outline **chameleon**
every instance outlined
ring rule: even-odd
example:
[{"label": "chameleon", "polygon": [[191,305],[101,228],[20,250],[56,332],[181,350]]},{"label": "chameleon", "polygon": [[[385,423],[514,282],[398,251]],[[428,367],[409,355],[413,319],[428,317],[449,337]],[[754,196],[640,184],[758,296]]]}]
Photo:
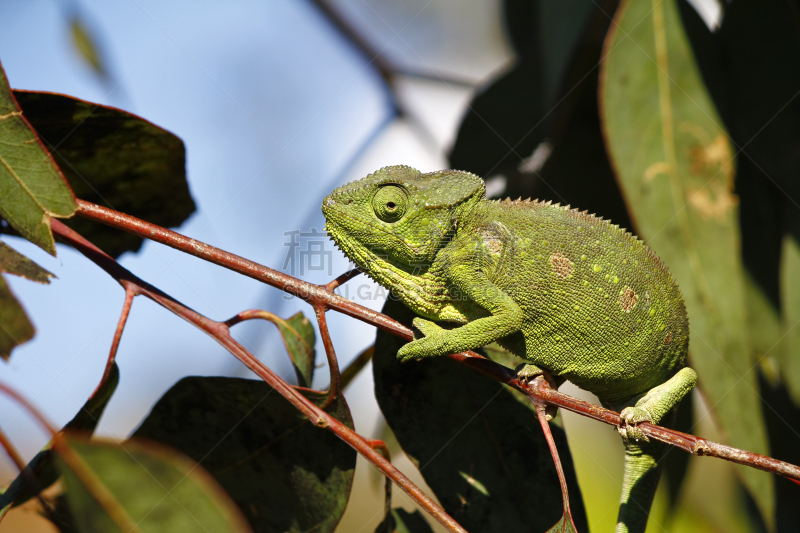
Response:
[{"label": "chameleon", "polygon": [[[661,421],[696,384],[697,374],[686,365],[689,338],[688,320],[679,288],[662,262],[642,241],[617,225],[583,211],[539,200],[487,200],[483,179],[465,171],[445,170],[424,174],[408,166],[390,166],[334,190],[322,203],[327,232],[342,252],[376,282],[389,289],[414,312],[415,339],[401,348],[396,356],[403,362],[471,350],[496,342],[526,362],[517,368],[518,377],[525,380],[544,373],[559,387],[566,379],[597,396],[604,405],[621,411],[619,430],[626,448],[625,469],[616,532],[644,532],[658,480],[659,443],[649,443],[637,424]],[[448,330],[435,322],[448,322],[457,325]]]}]

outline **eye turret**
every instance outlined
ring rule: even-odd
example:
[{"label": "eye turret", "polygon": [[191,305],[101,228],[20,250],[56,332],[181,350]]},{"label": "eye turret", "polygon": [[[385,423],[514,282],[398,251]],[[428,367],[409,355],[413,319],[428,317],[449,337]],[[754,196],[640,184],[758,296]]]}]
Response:
[{"label": "eye turret", "polygon": [[372,200],[372,207],[377,217],[384,222],[394,222],[402,218],[407,210],[408,198],[406,191],[403,188],[396,185],[385,185],[377,190]]}]

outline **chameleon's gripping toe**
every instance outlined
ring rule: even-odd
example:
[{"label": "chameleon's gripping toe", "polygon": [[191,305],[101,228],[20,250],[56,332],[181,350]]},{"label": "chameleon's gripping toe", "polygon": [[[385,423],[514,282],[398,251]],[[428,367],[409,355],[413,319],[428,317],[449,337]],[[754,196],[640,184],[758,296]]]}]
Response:
[{"label": "chameleon's gripping toe", "polygon": [[679,403],[682,398],[695,386],[697,378],[695,371],[688,367],[684,367],[675,374],[671,379],[647,392],[633,407],[627,407],[620,412],[621,423],[618,430],[624,440],[628,441],[649,443],[649,441],[638,426],[642,422],[658,423],[666,413]]}]

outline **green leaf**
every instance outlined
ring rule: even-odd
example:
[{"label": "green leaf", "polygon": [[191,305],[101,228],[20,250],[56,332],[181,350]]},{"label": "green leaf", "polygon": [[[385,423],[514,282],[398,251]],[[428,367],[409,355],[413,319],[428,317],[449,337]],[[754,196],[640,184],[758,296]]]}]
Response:
[{"label": "green leaf", "polygon": [[[355,467],[356,452],[331,432],[317,428],[280,395],[261,381],[216,377],[187,377],[178,382],[159,400],[134,436],[158,441],[178,450],[197,461],[215,478],[242,510],[257,532],[302,532],[312,530],[316,533],[333,532],[343,513],[349,496]],[[326,411],[352,428],[352,420],[346,402],[340,398],[326,407]],[[320,406],[324,404],[327,395],[302,389],[304,395]]]},{"label": "green leaf", "polygon": [[0,216],[24,237],[55,256],[55,245],[50,228],[50,217],[71,217],[77,207],[72,192],[55,164],[21,112],[11,92],[4,70],[0,67]]},{"label": "green leaf", "polygon": [[1,241],[0,242],[0,272],[4,272],[23,277],[30,280],[45,284],[49,284],[50,280],[54,275]]},{"label": "green leaf", "polygon": [[[206,472],[195,463],[166,448],[150,443],[128,441],[121,443],[86,441],[70,436],[68,443],[124,510],[142,533],[172,531],[246,532],[251,530],[241,513],[230,499]],[[106,533],[120,530],[81,479],[59,455],[57,463],[62,473],[67,500],[78,530],[84,533]]]},{"label": "green leaf", "polygon": [[782,326],[783,334],[780,347],[780,360],[781,372],[786,386],[794,401],[795,405],[800,405],[800,288],[797,283],[800,270],[800,247],[794,238],[787,236],[783,246],[783,258],[781,268],[781,295],[783,306]]},{"label": "green leaf", "polygon": [[[691,326],[691,364],[698,371],[700,385],[729,443],[756,453],[769,454],[748,337],[744,274],[739,254],[738,198],[733,194],[733,151],[697,69],[673,0],[652,3],[624,1],[615,15],[615,25],[607,37],[602,65],[600,101],[607,145],[630,210],[641,235],[669,267],[683,293]],[[769,474],[745,467],[738,470],[767,521],[774,510],[774,492]]]},{"label": "green leaf", "polygon": [[[416,510],[412,513],[400,508],[395,508],[390,510],[383,522],[376,528],[375,533],[433,533],[433,530],[420,511]],[[387,530],[387,521],[389,522]]]},{"label": "green leaf", "polygon": [[[60,474],[56,468],[54,454],[51,440],[26,466],[27,474],[35,477],[38,487],[31,487],[22,473],[16,477],[0,496],[0,520],[9,509],[24,503],[57,481]],[[119,382],[119,368],[114,362],[108,377],[90,397],[71,421],[67,423],[64,429],[92,433],[95,429],[101,417]]]},{"label": "green leaf", "polygon": [[286,320],[270,313],[264,314],[264,318],[276,324],[281,334],[285,346],[294,367],[299,386],[308,388],[312,384],[316,355],[315,346],[316,340],[314,327],[301,311]]},{"label": "green leaf", "polygon": [[548,529],[546,533],[578,533],[573,526],[572,522],[568,519],[566,515],[562,515],[561,519],[555,524],[552,528]]},{"label": "green leaf", "polygon": [[[397,362],[396,353],[405,341],[379,330],[377,337],[373,362],[376,397],[385,417],[405,452],[415,463],[446,511],[468,531],[544,531],[557,521],[563,508],[560,487],[554,465],[535,413],[521,404],[500,384],[445,358],[436,358],[405,364]],[[586,516],[571,457],[563,429],[551,427],[562,461],[572,502],[573,515],[582,530],[586,530]],[[388,299],[383,312],[409,326],[414,315],[399,302]]]},{"label": "green leaf", "polygon": [[[178,227],[195,209],[186,180],[184,144],[177,136],[137,116],[115,108],[96,104],[59,94],[15,90],[15,95],[24,113],[54,157],[78,198],[121,211],[164,227]],[[76,216],[67,224],[115,258],[125,251],[137,251],[143,239]]]},{"label": "green leaf", "polygon": [[31,339],[35,335],[35,330],[23,308],[19,302],[13,294],[2,276],[0,276],[0,358],[7,361],[10,357],[11,352],[15,347],[24,343]]},{"label": "green leaf", "polygon": [[102,79],[108,78],[108,72],[102,60],[100,50],[90,31],[83,20],[78,16],[73,16],[69,23],[72,42],[79,54],[89,65],[98,77]]}]

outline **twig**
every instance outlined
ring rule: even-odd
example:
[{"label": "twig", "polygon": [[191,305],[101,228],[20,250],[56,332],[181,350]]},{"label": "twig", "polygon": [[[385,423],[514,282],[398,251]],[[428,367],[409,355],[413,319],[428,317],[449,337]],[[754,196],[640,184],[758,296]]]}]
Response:
[{"label": "twig", "polygon": [[326,310],[322,305],[315,305],[314,308],[318,322],[320,333],[326,353],[330,371],[330,379],[329,394],[326,405],[341,394],[341,377],[335,352],[328,328],[325,314]]},{"label": "twig", "polygon": [[[388,518],[391,508],[392,489],[391,491],[392,484],[388,476],[385,480],[384,520],[386,529],[385,528],[386,533],[390,533],[394,530],[390,527],[391,523]],[[381,440],[374,439],[368,441],[371,447],[380,453],[387,461],[391,462],[391,458],[389,449],[385,442]]]},{"label": "twig", "polygon": [[[92,261],[122,284],[126,282],[135,287],[136,294],[141,294],[161,305],[208,334],[293,405],[318,427],[327,429],[335,434],[378,468],[432,516],[451,532],[468,533],[427,495],[369,445],[366,439],[315,405],[280,378],[230,336],[228,325],[223,322],[216,322],[185,306],[176,300],[137,277],[76,232],[53,218],[51,225],[53,232]],[[213,248],[220,257],[227,257],[227,253]],[[195,241],[199,247],[214,248]],[[295,280],[301,289],[303,284],[300,280]],[[160,228],[164,232],[170,231]]]},{"label": "twig", "polygon": [[[158,242],[260,281],[294,295],[315,306],[321,305],[372,325],[406,340],[413,340],[413,331],[389,317],[338,296],[324,286],[311,284],[230,253],[137,218],[78,199],[79,215]],[[611,425],[619,426],[620,421],[618,413],[571,397],[559,392],[540,382],[523,383],[518,381],[513,371],[473,352],[464,352],[447,356],[510,387],[518,389],[532,399],[537,398],[545,402]],[[800,480],[800,468],[792,464],[648,423],[640,423],[640,427],[646,436],[666,443],[698,456],[712,456],[781,475],[794,480]]]}]

